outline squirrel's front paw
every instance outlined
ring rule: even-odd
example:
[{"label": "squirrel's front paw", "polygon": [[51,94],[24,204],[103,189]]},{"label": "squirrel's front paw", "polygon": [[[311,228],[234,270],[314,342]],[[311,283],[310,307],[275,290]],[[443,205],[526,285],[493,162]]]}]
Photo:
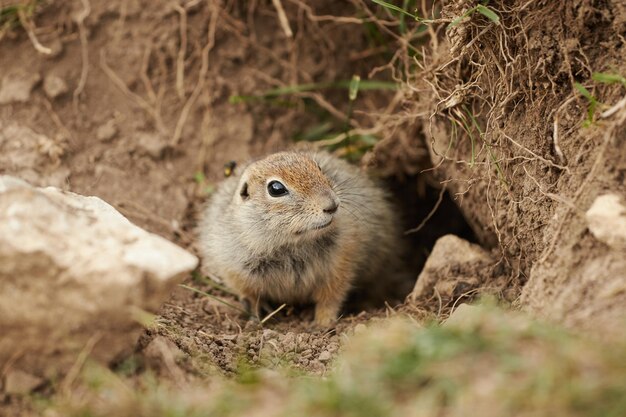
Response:
[{"label": "squirrel's front paw", "polygon": [[316,305],[314,323],[315,327],[322,329],[328,329],[334,327],[337,321],[337,318],[340,307],[340,304],[332,303],[333,304],[325,303],[319,303]]}]

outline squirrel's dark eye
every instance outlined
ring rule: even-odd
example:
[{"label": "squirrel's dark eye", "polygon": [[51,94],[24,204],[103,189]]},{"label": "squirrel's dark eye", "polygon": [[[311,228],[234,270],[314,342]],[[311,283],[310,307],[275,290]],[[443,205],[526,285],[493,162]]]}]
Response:
[{"label": "squirrel's dark eye", "polygon": [[287,189],[281,182],[275,180],[268,183],[268,191],[271,197],[279,197],[288,194],[288,190]]}]

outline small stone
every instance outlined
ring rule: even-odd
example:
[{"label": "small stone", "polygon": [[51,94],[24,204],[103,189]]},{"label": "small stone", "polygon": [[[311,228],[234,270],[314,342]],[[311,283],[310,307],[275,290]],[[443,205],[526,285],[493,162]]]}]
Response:
[{"label": "small stone", "polygon": [[319,356],[318,355],[318,360],[321,362],[325,362],[329,361],[332,357],[331,353],[329,351],[325,350],[326,351],[321,352]]},{"label": "small stone", "polygon": [[155,159],[160,159],[168,145],[167,141],[161,135],[154,133],[139,133],[137,139],[137,147],[139,151],[144,153],[150,156]]},{"label": "small stone", "polygon": [[30,94],[35,85],[42,79],[38,73],[31,74],[25,73],[9,73],[3,77],[0,87],[0,105],[16,102],[27,102],[30,98]]},{"label": "small stone", "polygon": [[44,77],[43,88],[45,93],[50,99],[54,99],[64,94],[68,91],[68,87],[64,79],[59,76],[53,74],[49,74]]},{"label": "small stone", "polygon": [[285,352],[286,351],[295,351],[297,345],[296,342],[296,337],[295,333],[291,332],[287,332],[280,342]]},{"label": "small stone", "polygon": [[20,395],[28,394],[41,385],[44,381],[43,379],[19,370],[13,370],[6,373],[4,384],[4,390],[7,394]]},{"label": "small stone", "polygon": [[626,249],[626,208],[622,202],[620,196],[613,194],[606,194],[596,198],[592,205],[586,213],[586,218],[589,229],[596,239],[601,241],[616,250],[622,250]]},{"label": "small stone", "polygon": [[116,136],[118,132],[117,126],[114,119],[110,119],[99,127],[96,132],[96,136],[98,140],[104,142],[108,142]]}]

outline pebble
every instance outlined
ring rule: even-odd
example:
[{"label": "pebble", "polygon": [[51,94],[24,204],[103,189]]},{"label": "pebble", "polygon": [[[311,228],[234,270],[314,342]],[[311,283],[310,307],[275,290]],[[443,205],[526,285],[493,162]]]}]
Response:
[{"label": "pebble", "polygon": [[100,126],[98,128],[96,132],[96,136],[99,141],[106,142],[112,140],[117,134],[119,132],[114,119],[111,119],[106,122]]},{"label": "pebble", "polygon": [[49,74],[44,77],[43,88],[45,93],[50,99],[54,99],[63,95],[68,92],[68,86],[64,79],[59,76],[53,74]]},{"label": "pebble", "polygon": [[138,134],[137,140],[137,147],[139,150],[155,159],[160,159],[168,145],[166,140],[160,135],[156,133],[144,133],[146,132]]},{"label": "pebble", "polygon": [[592,205],[586,213],[586,218],[589,229],[595,238],[601,241],[610,247],[617,250],[626,250],[626,207],[618,194],[605,194],[596,198]]}]

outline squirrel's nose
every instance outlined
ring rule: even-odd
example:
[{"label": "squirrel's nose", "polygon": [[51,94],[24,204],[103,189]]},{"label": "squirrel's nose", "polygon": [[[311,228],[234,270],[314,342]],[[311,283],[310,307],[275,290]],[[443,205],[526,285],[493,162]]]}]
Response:
[{"label": "squirrel's nose", "polygon": [[327,207],[322,210],[326,213],[332,214],[336,212],[338,208],[339,204],[336,200],[331,200],[331,201],[327,206]]}]

